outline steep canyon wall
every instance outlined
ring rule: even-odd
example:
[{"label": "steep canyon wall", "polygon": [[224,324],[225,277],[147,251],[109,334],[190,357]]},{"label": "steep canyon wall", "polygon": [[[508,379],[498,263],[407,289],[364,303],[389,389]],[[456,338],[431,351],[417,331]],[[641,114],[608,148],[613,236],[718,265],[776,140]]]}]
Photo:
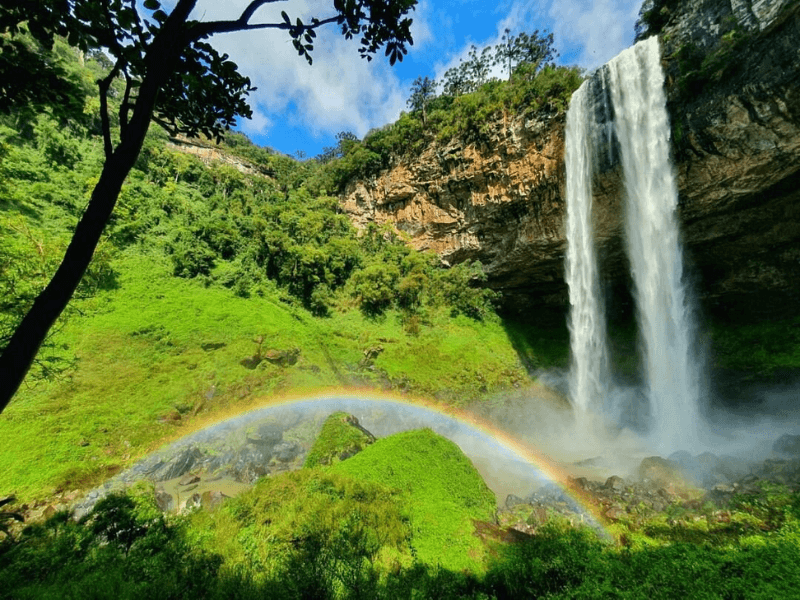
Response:
[{"label": "steep canyon wall", "polygon": [[[680,198],[680,215],[688,257],[706,308],[772,314],[794,306],[800,298],[800,134],[800,3],[793,1],[692,0],[681,4],[660,35],[673,137],[672,146]],[[435,250],[450,265],[465,260],[481,260],[491,287],[502,291],[510,307],[566,306],[567,292],[564,280],[565,226],[564,114],[499,115],[481,140],[431,143],[417,156],[399,158],[392,168],[369,180],[350,182],[341,203],[356,225],[390,223],[408,235],[414,248]],[[621,170],[612,140],[594,181],[594,228],[600,244],[604,275],[610,287],[626,288],[629,268],[622,252],[623,223]]]}]

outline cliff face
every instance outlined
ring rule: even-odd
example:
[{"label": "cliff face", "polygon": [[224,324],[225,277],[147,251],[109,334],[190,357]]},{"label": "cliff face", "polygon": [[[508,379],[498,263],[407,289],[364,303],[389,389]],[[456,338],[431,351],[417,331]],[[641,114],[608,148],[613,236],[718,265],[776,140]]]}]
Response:
[{"label": "cliff face", "polygon": [[540,293],[550,285],[557,295],[563,286],[561,265],[565,243],[562,224],[564,209],[563,183],[564,115],[528,120],[520,117],[495,124],[487,141],[480,145],[468,144],[455,140],[445,145],[431,144],[414,160],[405,160],[373,180],[350,183],[342,206],[360,228],[370,222],[391,223],[410,236],[414,248],[436,251],[446,263],[453,264],[467,260],[480,260],[490,278],[490,285],[497,288],[516,289],[532,285]]},{"label": "cliff face", "polygon": [[214,163],[221,163],[226,164],[247,175],[272,176],[273,174],[265,169],[236,156],[226,152],[220,151],[219,147],[196,139],[191,139],[181,136],[179,137],[171,137],[166,145],[168,148],[196,156],[206,165]]},{"label": "cliff face", "polygon": [[[680,213],[690,267],[708,306],[772,310],[798,300],[800,273],[800,44],[800,4],[780,0],[693,0],[681,3],[679,14],[673,16],[661,36],[680,198]],[[564,115],[545,115],[528,119],[506,115],[495,122],[487,141],[471,144],[456,140],[444,145],[432,144],[417,157],[401,159],[393,168],[370,180],[350,183],[341,204],[357,225],[389,222],[409,235],[414,248],[435,250],[449,264],[469,259],[482,261],[491,287],[501,290],[512,304],[564,306],[567,298],[564,277],[565,227]],[[625,282],[628,269],[622,248],[622,170],[612,157],[594,179],[596,230],[608,281]]]}]

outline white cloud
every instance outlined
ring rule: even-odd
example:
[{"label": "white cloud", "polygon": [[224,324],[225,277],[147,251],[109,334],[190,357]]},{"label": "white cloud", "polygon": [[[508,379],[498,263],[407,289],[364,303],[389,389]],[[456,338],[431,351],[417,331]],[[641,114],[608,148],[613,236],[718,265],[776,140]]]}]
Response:
[{"label": "white cloud", "polygon": [[[553,32],[557,49],[569,64],[576,64],[588,69],[597,68],[632,44],[634,26],[642,0],[516,0],[500,5],[498,10],[506,14],[497,23],[495,36],[481,41],[468,40],[460,50],[448,60],[436,64],[436,77],[441,78],[445,71],[467,57],[470,45],[474,43],[479,49],[485,46],[498,44],[505,29],[510,29],[513,34],[523,32],[530,33],[538,29],[542,35],[546,31]],[[500,78],[504,76],[497,67],[492,75]]]},{"label": "white cloud", "polygon": [[580,66],[590,69],[598,67],[608,61],[630,45],[632,41],[634,26],[642,0],[553,0],[548,13],[553,20],[552,28],[558,45],[575,46],[580,47],[577,62]]},{"label": "white cloud", "polygon": [[[481,41],[467,40],[460,50],[445,62],[437,63],[436,68],[436,77],[439,81],[448,69],[456,66],[463,60],[467,60],[470,48],[474,44],[480,52],[485,46],[495,46],[501,43],[501,39],[508,28],[513,36],[522,32],[530,33],[538,29],[541,35],[546,30],[553,30],[542,17],[546,13],[545,0],[518,0],[498,7],[498,11],[506,12],[505,16],[498,21],[495,28],[495,33],[490,37]],[[489,77],[505,79],[509,76],[501,65],[495,65],[490,70]]]},{"label": "white cloud", "polygon": [[[210,40],[219,51],[228,53],[258,89],[249,99],[254,112],[253,123],[242,123],[243,129],[265,133],[276,118],[292,120],[314,135],[329,134],[348,129],[362,137],[370,128],[395,120],[405,105],[405,89],[380,52],[370,63],[358,55],[358,40],[345,40],[334,24],[318,29],[312,54],[313,66],[309,66],[303,58],[298,56],[287,33],[280,30],[267,30],[219,35]],[[281,22],[280,12],[285,9],[292,20],[299,16],[306,23],[314,16],[323,18],[332,14],[330,1],[294,0],[290,3],[268,5],[258,11],[251,22]],[[194,16],[203,20],[235,19],[247,4],[246,0],[220,2],[201,0]],[[416,42],[425,42],[431,35],[419,10],[413,16],[412,33]]]}]

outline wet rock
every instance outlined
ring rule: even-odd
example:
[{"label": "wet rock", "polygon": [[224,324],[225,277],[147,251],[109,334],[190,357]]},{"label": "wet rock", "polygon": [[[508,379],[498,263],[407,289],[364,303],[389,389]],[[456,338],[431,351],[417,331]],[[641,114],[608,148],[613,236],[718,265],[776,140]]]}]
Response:
[{"label": "wet rock", "polygon": [[603,461],[603,457],[600,456],[582,460],[574,463],[576,466],[595,467],[601,465]]},{"label": "wet rock", "polygon": [[618,504],[614,504],[608,508],[603,512],[604,516],[610,520],[614,521],[618,521],[626,517],[628,513],[622,505]]},{"label": "wet rock", "polygon": [[200,477],[194,474],[189,474],[184,477],[177,483],[182,486],[186,486],[200,482]]},{"label": "wet rock", "polygon": [[571,486],[578,489],[583,490],[587,490],[591,489],[590,483],[586,477],[579,477],[577,478],[568,480]]},{"label": "wet rock", "polygon": [[775,453],[784,455],[800,457],[800,435],[795,435],[785,434],[774,442],[772,449]]},{"label": "wet rock", "polygon": [[163,512],[170,512],[174,510],[175,506],[175,501],[172,495],[167,492],[163,489],[156,489],[155,493],[155,497],[156,503],[159,509]]},{"label": "wet rock", "polygon": [[273,447],[274,458],[278,461],[286,463],[296,460],[302,451],[302,447],[296,442],[281,442]]},{"label": "wet rock", "polygon": [[218,490],[207,491],[202,494],[201,499],[201,503],[204,508],[212,510],[220,506],[229,496]]},{"label": "wet rock", "polygon": [[526,505],[527,503],[525,500],[513,494],[509,494],[505,501],[505,505],[507,509],[511,509],[517,506],[522,505]]},{"label": "wet rock", "polygon": [[203,458],[202,452],[194,446],[191,446],[186,448],[171,460],[158,467],[157,471],[152,474],[153,481],[164,481],[180,477],[192,470],[195,464]]},{"label": "wet rock", "polygon": [[610,476],[606,481],[603,487],[609,489],[620,492],[625,489],[626,485],[625,481],[621,477],[615,476]]},{"label": "wet rock", "polygon": [[679,463],[656,456],[643,459],[639,467],[638,472],[639,478],[644,482],[657,487],[677,486],[681,486],[685,484],[685,478]]},{"label": "wet rock", "polygon": [[247,440],[249,444],[257,445],[262,447],[267,446],[271,447],[279,443],[283,437],[282,429],[278,426],[273,424],[266,424],[259,427],[254,434],[248,435]]},{"label": "wet rock", "polygon": [[248,444],[240,450],[234,462],[227,471],[235,480],[245,483],[253,483],[261,477],[267,475],[270,471],[268,467],[272,451],[272,447],[266,447],[253,444]]},{"label": "wet rock", "polygon": [[202,498],[200,494],[196,493],[185,500],[182,504],[179,510],[180,513],[183,514],[196,510],[202,506]]},{"label": "wet rock", "polygon": [[734,493],[736,488],[731,484],[718,483],[713,488],[713,492],[724,494],[730,494]]}]

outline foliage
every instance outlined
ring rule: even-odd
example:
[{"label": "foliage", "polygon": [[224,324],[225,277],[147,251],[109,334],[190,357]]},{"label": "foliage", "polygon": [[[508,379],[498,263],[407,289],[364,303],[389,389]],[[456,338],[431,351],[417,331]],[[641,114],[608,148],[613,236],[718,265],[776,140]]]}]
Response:
[{"label": "foliage", "polygon": [[635,25],[635,41],[639,41],[648,37],[659,34],[668,23],[679,3],[679,0],[645,0],[642,5],[639,12],[639,16]]},{"label": "foliage", "polygon": [[550,63],[558,54],[554,49],[554,38],[552,33],[540,36],[538,29],[530,34],[523,32],[515,36],[511,34],[511,30],[506,28],[500,44],[495,47],[495,55],[493,64],[503,66],[510,78],[518,66],[527,65],[535,71]]},{"label": "foliage", "polygon": [[[552,598],[659,597],[794,598],[800,579],[796,566],[800,556],[800,495],[777,486],[767,486],[760,493],[736,498],[725,509],[708,503],[698,510],[675,505],[671,513],[677,527],[658,528],[665,515],[656,514],[640,522],[614,525],[622,543],[616,545],[598,537],[593,529],[573,526],[565,519],[551,517],[532,534],[512,536],[489,521],[495,502],[454,445],[425,430],[390,436],[333,468],[306,469],[262,479],[249,491],[211,511],[197,511],[188,518],[164,517],[154,505],[152,485],[141,485],[126,496],[111,496],[98,503],[90,515],[76,523],[60,512],[45,523],[29,526],[14,544],[0,545],[0,585],[13,598],[86,597],[129,598],[234,597],[289,598]],[[487,544],[490,552],[479,554],[468,543]],[[467,532],[480,526],[482,541]],[[688,542],[687,531],[695,531],[694,542]],[[720,530],[734,533],[715,539]],[[734,531],[737,522],[748,525]]]},{"label": "foliage", "polygon": [[431,99],[436,95],[437,82],[426,77],[419,77],[412,83],[411,94],[407,102],[407,107],[413,111],[421,113],[423,127],[426,121],[427,107]]},{"label": "foliage", "polygon": [[337,412],[328,417],[307,456],[304,464],[304,468],[311,468],[320,465],[329,465],[344,459],[360,451],[365,447],[373,442],[373,438],[351,421],[352,417],[343,412]]},{"label": "foliage", "polygon": [[566,112],[571,95],[583,80],[582,71],[575,67],[559,67],[537,63],[522,62],[515,68],[509,81],[490,81],[474,86],[470,83],[469,91],[454,92],[444,83],[445,94],[426,100],[424,113],[420,110],[402,114],[395,123],[370,132],[361,143],[354,144],[343,157],[326,162],[317,178],[316,188],[331,191],[341,191],[351,180],[368,178],[388,167],[399,157],[421,151],[425,145],[435,140],[446,142],[455,137],[462,137],[467,143],[484,139],[494,120],[502,114],[511,114],[523,111],[528,114],[542,113],[557,114]]},{"label": "foliage", "polygon": [[57,513],[45,523],[27,527],[15,544],[0,549],[0,585],[15,598],[85,597],[88,592],[99,598],[177,598],[202,593],[212,585],[217,575],[219,560],[190,546],[184,541],[182,525],[168,522],[153,505],[151,487],[149,501],[140,496],[110,496],[100,501],[89,515],[79,523],[71,520],[67,512]]},{"label": "foliage", "polygon": [[386,560],[394,560],[408,554],[408,540],[411,534],[405,510],[397,492],[383,485],[314,469],[304,469],[276,477],[261,479],[253,489],[230,501],[215,513],[197,513],[193,519],[198,544],[218,551],[223,557],[223,573],[234,573],[245,578],[249,585],[261,585],[280,598],[370,597],[374,595],[380,575],[386,573]]},{"label": "foliage", "polygon": [[[412,41],[407,13],[415,8],[416,0],[372,0],[334,1],[334,15],[323,19],[314,17],[308,25],[298,18],[293,24],[286,12],[281,12],[281,22],[265,23],[251,20],[266,0],[252,0],[234,20],[197,22],[189,18],[198,0],[178,0],[168,15],[157,0],[148,0],[141,7],[123,0],[77,0],[73,2],[50,0],[43,2],[14,2],[0,7],[0,37],[13,39],[28,32],[47,50],[53,47],[57,36],[64,36],[82,52],[101,51],[111,57],[109,71],[98,80],[100,124],[105,161],[58,269],[7,340],[0,356],[0,410],[4,409],[21,385],[47,335],[67,306],[86,271],[116,205],[122,185],[138,159],[151,121],[156,121],[174,135],[181,133],[192,136],[200,133],[221,140],[223,133],[235,124],[236,117],[252,114],[245,100],[252,88],[249,79],[238,72],[238,66],[204,40],[217,34],[256,29],[282,29],[288,32],[298,53],[310,63],[317,28],[335,22],[347,39],[360,35],[360,55],[369,59],[383,47],[391,64],[402,59]],[[109,106],[117,78],[124,78],[124,91],[117,107],[113,132]],[[207,259],[191,267],[189,272],[201,272],[209,267]]]},{"label": "foliage", "polygon": [[375,482],[402,491],[413,534],[411,541],[417,559],[425,564],[456,570],[478,570],[485,549],[479,539],[472,535],[475,521],[493,521],[497,500],[462,451],[452,442],[426,429],[396,434],[379,440],[353,457],[334,466],[334,471],[362,480]]},{"label": "foliage", "polygon": [[678,86],[682,94],[687,97],[693,97],[701,93],[708,83],[725,81],[734,75],[739,67],[739,63],[736,59],[751,36],[744,31],[735,19],[724,22],[720,32],[721,36],[717,45],[710,51],[701,49],[691,43],[683,44],[675,53],[678,63],[680,75]]},{"label": "foliage", "polygon": [[735,323],[727,320],[710,321],[710,331],[713,342],[713,360],[716,367],[731,369],[761,376],[768,376],[781,369],[797,369],[800,365],[800,319],[795,316],[781,319],[774,319]]}]

